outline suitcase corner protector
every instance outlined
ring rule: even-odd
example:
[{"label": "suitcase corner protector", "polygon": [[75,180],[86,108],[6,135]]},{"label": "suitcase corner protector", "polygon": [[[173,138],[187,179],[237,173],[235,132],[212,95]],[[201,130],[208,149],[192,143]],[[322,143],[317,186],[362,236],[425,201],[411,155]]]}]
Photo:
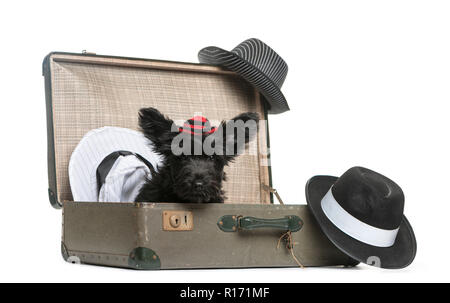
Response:
[{"label": "suitcase corner protector", "polygon": [[64,243],[65,242],[61,242],[61,254],[64,260],[65,261],[72,264],[80,264],[82,263],[79,257],[75,255],[70,255],[68,250]]},{"label": "suitcase corner protector", "polygon": [[159,256],[152,250],[148,248],[144,247],[136,247],[130,252],[128,260],[128,264],[131,268],[135,269],[144,270],[155,270],[161,268],[161,262]]},{"label": "suitcase corner protector", "polygon": [[62,208],[62,204],[57,200],[55,192],[50,188],[48,188],[48,193],[49,199],[51,206],[55,208],[56,209],[60,209]]}]

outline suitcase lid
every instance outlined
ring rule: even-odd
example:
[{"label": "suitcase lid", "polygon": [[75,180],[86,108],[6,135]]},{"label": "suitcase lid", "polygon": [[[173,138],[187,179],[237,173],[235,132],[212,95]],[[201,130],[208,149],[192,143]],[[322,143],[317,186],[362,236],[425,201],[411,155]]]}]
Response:
[{"label": "suitcase lid", "polygon": [[[185,120],[200,112],[210,120],[225,120],[233,117],[242,112],[251,111],[259,112],[261,119],[267,120],[267,111],[257,91],[237,74],[214,66],[201,64],[95,55],[86,53],[80,54],[54,52],[45,57],[43,65],[43,72],[45,79],[47,114],[49,196],[51,204],[57,208],[61,208],[61,201],[72,201],[68,173],[69,159],[74,149],[83,136],[90,130],[105,126],[116,126],[138,130],[138,110],[144,107],[155,107],[174,120]],[[265,185],[271,185],[268,151],[268,128],[266,123],[261,125],[255,146],[258,153],[239,155],[231,166],[224,168],[229,179],[223,184],[227,198],[225,203],[272,203],[272,196]]]}]

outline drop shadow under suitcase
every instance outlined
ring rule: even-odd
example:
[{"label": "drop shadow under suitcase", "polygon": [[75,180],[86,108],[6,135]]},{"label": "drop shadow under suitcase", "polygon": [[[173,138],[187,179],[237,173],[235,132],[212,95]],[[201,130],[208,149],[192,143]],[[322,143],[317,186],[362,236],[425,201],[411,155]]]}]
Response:
[{"label": "drop shadow under suitcase", "polygon": [[95,128],[110,126],[138,129],[138,110],[144,107],[155,107],[175,120],[184,120],[199,112],[212,121],[228,119],[242,112],[255,111],[267,121],[267,108],[259,93],[237,74],[209,65],[96,55],[92,54],[52,53],[44,58],[43,69],[45,84],[47,117],[49,196],[52,206],[63,209],[62,254],[65,260],[71,262],[140,269],[237,268],[264,267],[297,267],[299,262],[305,266],[353,266],[357,263],[337,249],[320,230],[306,205],[277,205],[272,203],[268,124],[261,125],[257,138],[257,153],[240,155],[226,170],[228,178],[224,185],[227,198],[223,204],[143,203],[122,203],[74,202],[70,191],[68,164],[72,152],[84,134]]}]

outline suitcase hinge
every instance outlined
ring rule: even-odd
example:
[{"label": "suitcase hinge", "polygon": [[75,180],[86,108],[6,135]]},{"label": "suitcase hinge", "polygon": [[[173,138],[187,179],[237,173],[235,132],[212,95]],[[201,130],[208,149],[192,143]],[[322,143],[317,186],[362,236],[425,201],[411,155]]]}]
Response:
[{"label": "suitcase hinge", "polygon": [[81,54],[84,55],[96,55],[96,53],[94,52],[89,52],[86,50],[82,50]]}]

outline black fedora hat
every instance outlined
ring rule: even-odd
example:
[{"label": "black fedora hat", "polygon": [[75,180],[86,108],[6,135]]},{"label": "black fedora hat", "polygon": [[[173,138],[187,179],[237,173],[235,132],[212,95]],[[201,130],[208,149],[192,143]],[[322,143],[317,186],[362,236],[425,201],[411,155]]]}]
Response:
[{"label": "black fedora hat", "polygon": [[326,236],[341,250],[354,259],[367,264],[383,268],[396,269],[408,266],[414,259],[416,252],[416,241],[413,230],[403,213],[404,203],[404,196],[402,190],[395,182],[376,172],[362,167],[353,167],[344,173],[340,178],[331,176],[314,176],[306,183],[306,196],[308,205]]},{"label": "black fedora hat", "polygon": [[203,63],[222,66],[239,74],[257,89],[263,95],[270,107],[269,113],[276,114],[288,111],[289,107],[285,98],[280,89],[286,77],[288,71],[288,67],[284,60],[272,49],[266,44],[258,39],[252,38],[241,43],[231,51],[228,51],[218,47],[212,46],[204,48],[198,52],[199,62]]}]

